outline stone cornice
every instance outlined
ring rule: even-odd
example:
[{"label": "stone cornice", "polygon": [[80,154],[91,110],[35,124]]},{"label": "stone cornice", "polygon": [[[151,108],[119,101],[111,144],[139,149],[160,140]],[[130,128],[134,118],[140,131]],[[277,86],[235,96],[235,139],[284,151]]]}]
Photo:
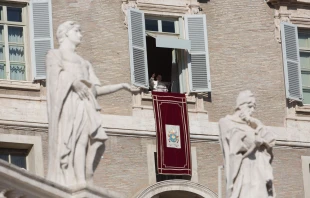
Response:
[{"label": "stone cornice", "polygon": [[[134,137],[156,137],[155,129],[155,125],[152,110],[145,110],[145,117],[143,118],[136,116],[123,116],[102,114],[103,120],[103,127],[108,135],[109,136]],[[204,121],[207,115],[202,114],[190,113],[190,121],[191,141],[195,142],[198,141],[211,141],[218,142],[219,128],[218,123],[214,122],[208,122],[207,119]],[[276,145],[279,146],[302,147],[310,147],[310,138],[308,134],[308,130],[304,130],[296,128],[284,127],[275,127],[267,126],[272,131],[274,131],[277,137]],[[6,128],[11,129],[28,131],[47,132],[48,130],[48,123],[40,123],[20,122],[16,121],[0,120],[0,128]],[[151,115],[146,115],[148,111]],[[298,118],[292,118],[291,121]],[[198,117],[203,116],[202,119]],[[306,120],[307,122],[310,120]]]},{"label": "stone cornice", "polygon": [[40,91],[40,84],[31,82],[32,81],[22,81],[6,80],[2,80],[1,78],[0,83],[0,88],[5,88],[14,89],[23,90]]},{"label": "stone cornice", "polygon": [[80,197],[89,197],[100,198],[98,197],[107,198],[124,198],[125,196],[121,194],[117,193],[101,188],[91,185],[84,184],[70,188],[65,187],[52,182],[43,178],[30,173],[16,166],[10,164],[0,159],[0,178],[1,176],[0,185],[0,195],[4,193],[4,197],[10,198],[13,197],[19,197],[28,198],[35,197],[56,198],[69,197],[67,198]]}]

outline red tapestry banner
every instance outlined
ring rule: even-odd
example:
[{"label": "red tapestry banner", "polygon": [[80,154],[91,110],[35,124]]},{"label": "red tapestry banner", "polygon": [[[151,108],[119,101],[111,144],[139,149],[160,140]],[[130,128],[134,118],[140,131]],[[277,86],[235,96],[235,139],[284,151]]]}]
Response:
[{"label": "red tapestry banner", "polygon": [[160,92],[152,92],[154,112],[156,127],[157,149],[157,166],[159,174],[174,175],[192,175],[191,166],[191,162],[190,141],[187,109],[186,98],[185,94],[181,94]]}]

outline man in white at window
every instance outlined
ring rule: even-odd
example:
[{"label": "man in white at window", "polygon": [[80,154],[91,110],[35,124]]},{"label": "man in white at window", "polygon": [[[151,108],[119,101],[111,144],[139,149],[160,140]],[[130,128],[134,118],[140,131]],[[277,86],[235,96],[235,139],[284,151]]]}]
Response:
[{"label": "man in white at window", "polygon": [[153,73],[149,81],[150,90],[152,90],[150,91],[154,90],[157,84],[157,82],[155,82],[155,75],[157,74]]},{"label": "man in white at window", "polygon": [[162,81],[162,77],[163,76],[159,75],[157,77],[157,85],[155,89],[154,90],[154,91],[163,92],[168,92],[168,89],[165,83],[163,82]]}]

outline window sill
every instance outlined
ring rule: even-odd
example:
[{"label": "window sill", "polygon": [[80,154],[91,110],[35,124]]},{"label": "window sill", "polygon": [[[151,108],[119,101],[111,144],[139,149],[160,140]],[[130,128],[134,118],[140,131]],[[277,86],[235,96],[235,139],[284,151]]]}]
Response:
[{"label": "window sill", "polygon": [[29,0],[3,0],[6,2],[11,2],[24,3],[28,3],[31,1]]},{"label": "window sill", "polygon": [[299,121],[305,121],[309,122],[310,120],[310,118],[308,117],[300,117],[294,116],[290,116],[285,118],[287,119],[285,120]]},{"label": "window sill", "polygon": [[[153,106],[147,106],[139,105],[141,106],[135,105],[131,107],[134,109],[149,110],[153,110]],[[208,114],[208,112],[204,110],[198,110],[192,109],[188,109],[188,112],[191,113],[199,113]]]},{"label": "window sill", "polygon": [[[188,103],[196,103],[196,100],[195,95],[190,95],[186,94],[186,98]],[[148,93],[146,93],[142,92],[141,95],[142,95],[142,99],[145,100],[152,100],[152,96],[150,92]]]},{"label": "window sill", "polygon": [[40,84],[34,84],[33,82],[29,81],[22,81],[6,80],[0,80],[0,88],[17,89],[28,90],[39,91],[40,89]]},{"label": "window sill", "polygon": [[295,108],[296,112],[306,113],[310,113],[310,105],[305,105],[303,106],[296,106]]}]

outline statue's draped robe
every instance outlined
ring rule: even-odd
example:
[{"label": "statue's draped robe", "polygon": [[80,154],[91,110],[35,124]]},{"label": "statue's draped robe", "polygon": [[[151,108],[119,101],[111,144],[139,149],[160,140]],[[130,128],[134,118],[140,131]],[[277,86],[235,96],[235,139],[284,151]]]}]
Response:
[{"label": "statue's draped robe", "polygon": [[[226,198],[270,198],[275,197],[275,194],[273,186],[273,174],[271,165],[271,161],[273,156],[271,147],[275,144],[275,136],[264,127],[260,130],[258,134],[268,146],[269,148],[263,145],[258,148],[256,148],[251,152],[254,147],[255,135],[255,131],[244,122],[235,121],[232,116],[227,116],[219,121],[220,131],[220,141],[224,156],[224,164],[226,176]],[[247,152],[251,154],[244,156]]]},{"label": "statue's draped robe", "polygon": [[[95,75],[91,64],[78,56],[79,60],[66,60],[66,59],[59,50],[50,50],[46,58],[47,80],[47,103],[48,111],[49,133],[49,163],[47,179],[48,179],[63,185],[74,185],[76,182],[76,174],[74,171],[74,163],[75,161],[74,154],[77,143],[82,135],[87,136],[92,140],[102,142],[102,145],[107,138],[107,136],[101,127],[102,119],[101,121],[100,108],[95,97],[92,93],[90,87],[101,84]],[[89,86],[89,100],[85,99],[81,100],[77,94],[72,89],[72,85],[75,80],[79,80]],[[68,62],[72,61],[72,64],[64,64],[64,60]],[[87,156],[79,156],[84,160],[86,160]],[[89,143],[88,146],[88,151],[92,145]]]}]

